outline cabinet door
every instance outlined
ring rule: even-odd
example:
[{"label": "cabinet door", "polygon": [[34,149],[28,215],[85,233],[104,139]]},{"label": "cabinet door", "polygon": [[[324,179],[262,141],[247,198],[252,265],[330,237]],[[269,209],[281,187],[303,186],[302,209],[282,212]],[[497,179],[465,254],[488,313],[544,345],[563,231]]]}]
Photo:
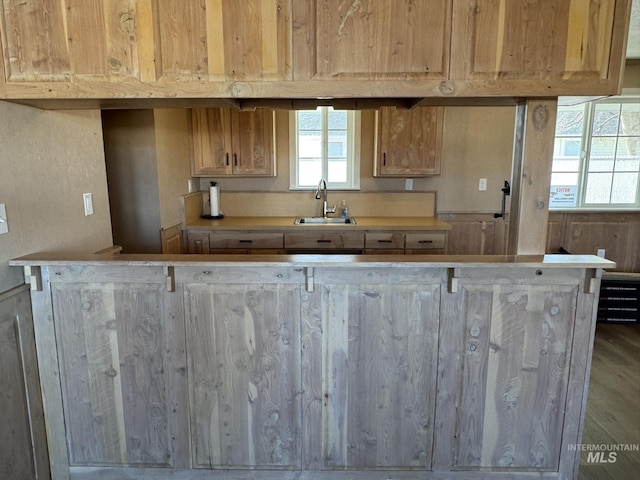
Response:
[{"label": "cabinet door", "polygon": [[164,284],[140,284],[108,283],[109,279],[122,278],[122,273],[111,272],[107,283],[96,283],[99,276],[94,272],[93,283],[56,283],[51,286],[65,424],[70,465],[137,465],[167,467],[174,465],[176,449],[181,445],[176,440],[176,413],[185,413],[187,405],[175,403],[177,395],[186,386],[174,382],[177,373],[185,364],[175,364],[177,348],[174,342],[180,335],[182,321],[180,312],[170,311],[163,299]]},{"label": "cabinet door", "polygon": [[227,0],[205,1],[164,0],[160,2],[154,2],[156,19],[157,51],[159,76],[168,78],[185,77],[198,80],[204,77],[216,81],[236,81],[287,80],[291,78],[291,45],[292,33],[291,10],[292,0]]},{"label": "cabinet door", "polygon": [[316,0],[309,2],[299,2],[295,7],[296,22],[301,30],[308,29],[307,39],[295,38],[296,79],[379,79],[383,80],[400,79],[447,79],[448,70],[451,0],[421,0],[408,2],[404,0],[360,0],[355,2],[338,0]]},{"label": "cabinet door", "polygon": [[[299,314],[300,310],[300,285],[274,284],[194,284],[185,286],[186,331],[189,347],[188,352],[193,466],[197,468],[248,468],[257,467],[299,469],[302,437],[300,422],[301,402]],[[237,278],[238,270],[229,270],[234,273],[226,278]]]},{"label": "cabinet door", "polygon": [[576,95],[582,89],[592,90],[600,84],[605,85],[608,78],[619,74],[620,59],[616,61],[614,52],[620,48],[614,32],[614,18],[619,23],[626,15],[620,10],[627,2],[618,0],[597,0],[563,1],[548,0],[532,2],[527,0],[500,1],[492,0],[455,0],[452,28],[451,79],[483,82],[492,81],[494,89],[507,89],[514,91]]},{"label": "cabinet door", "polygon": [[557,471],[562,450],[564,416],[566,411],[567,391],[578,289],[577,285],[555,284],[550,272],[543,272],[537,285],[490,284],[493,274],[487,270],[476,275],[479,279],[462,283],[457,292],[443,297],[440,343],[440,371],[465,371],[460,383],[455,385],[445,378],[439,388],[442,402],[438,405],[441,431],[436,434],[435,456],[443,455],[443,464],[463,469],[506,468],[548,471]]},{"label": "cabinet door", "polygon": [[[338,280],[345,272],[335,272],[333,281],[317,277],[319,294],[322,298],[320,311],[325,353],[321,356],[325,361],[322,379],[322,433],[322,469],[365,469],[384,468],[407,469],[429,469],[431,464],[436,386],[437,332],[440,286],[419,284],[402,285],[375,283],[375,276],[367,272],[346,282]],[[310,312],[319,312],[311,306]]]},{"label": "cabinet door", "polygon": [[270,176],[275,174],[273,149],[274,125],[274,113],[272,109],[259,108],[254,111],[231,111],[232,149],[232,170],[234,175],[251,175]]},{"label": "cabinet door", "polygon": [[377,114],[377,157],[374,169],[374,176],[408,176],[413,177],[439,175],[440,167],[442,152],[442,140],[444,113],[444,107],[419,107],[411,110],[383,107]]},{"label": "cabinet door", "polygon": [[213,108],[198,108],[192,110],[193,170],[193,176],[214,176],[230,174],[232,172],[231,163],[231,126],[230,113],[229,109]]}]

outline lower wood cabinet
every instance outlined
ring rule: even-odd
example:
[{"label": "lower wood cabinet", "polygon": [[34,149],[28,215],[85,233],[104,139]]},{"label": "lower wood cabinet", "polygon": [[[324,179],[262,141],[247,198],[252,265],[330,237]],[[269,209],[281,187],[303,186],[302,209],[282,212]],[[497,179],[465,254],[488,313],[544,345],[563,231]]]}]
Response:
[{"label": "lower wood cabinet", "polygon": [[172,470],[213,469],[223,479],[269,478],[276,478],[274,470],[324,470],[323,478],[344,478],[345,469],[364,476],[374,470],[388,470],[393,478],[429,471],[447,472],[447,478],[492,478],[492,471],[509,472],[509,478],[531,478],[532,472],[573,472],[579,455],[566,446],[578,442],[595,296],[584,291],[586,269],[526,266],[457,267],[350,265],[312,267],[276,262],[272,266],[205,262],[190,266],[186,262],[176,267],[112,265],[43,266],[43,291],[32,292],[36,318],[53,320],[35,322],[54,480],[96,474],[105,469],[122,478],[162,477]]},{"label": "lower wood cabinet", "polygon": [[338,253],[388,255],[417,254],[446,254],[447,231],[413,231],[409,233],[389,231],[366,232],[350,230],[333,231],[277,232],[247,231],[234,231],[226,230],[213,232],[197,231],[187,231],[188,253],[199,254],[255,254]]}]

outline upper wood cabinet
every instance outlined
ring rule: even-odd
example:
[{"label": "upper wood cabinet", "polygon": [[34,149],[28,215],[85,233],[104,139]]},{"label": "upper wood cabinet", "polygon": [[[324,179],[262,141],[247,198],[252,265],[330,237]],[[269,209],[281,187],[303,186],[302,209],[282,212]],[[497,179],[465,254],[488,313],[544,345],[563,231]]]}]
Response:
[{"label": "upper wood cabinet", "polygon": [[374,164],[374,176],[382,177],[389,176],[415,177],[439,175],[442,155],[442,140],[444,116],[444,107],[419,107],[411,110],[392,107],[383,107],[376,114],[376,160]]},{"label": "upper wood cabinet", "polygon": [[450,76],[452,88],[461,88],[472,94],[478,89],[506,93],[511,90],[527,95],[537,95],[547,91],[555,95],[580,94],[605,89],[608,84],[616,88],[624,55],[622,49],[627,30],[625,26],[630,2],[615,0],[593,0],[563,1],[545,0],[533,2],[526,0],[501,1],[491,0],[454,0],[453,6],[451,67]]},{"label": "upper wood cabinet", "polygon": [[273,152],[275,123],[273,110],[259,108],[254,111],[239,111],[223,108],[192,109],[193,167],[193,176],[225,176],[229,175],[252,176],[275,176],[275,156]]},{"label": "upper wood cabinet", "polygon": [[611,95],[619,91],[632,0],[349,0],[191,0],[82,0],[40,0],[36,2],[4,0],[0,20],[4,75],[0,74],[0,98],[46,103],[45,99],[83,99],[84,105],[101,107],[106,103],[89,100],[117,99],[148,106],[152,100],[165,98],[193,105],[198,98],[208,98],[208,106],[225,106],[214,99],[350,98],[367,97],[397,98],[503,96]]},{"label": "upper wood cabinet", "polygon": [[[409,2],[405,0],[363,0],[346,2],[342,0],[316,0],[295,5],[296,21],[306,33],[306,41],[295,43],[295,80],[314,79],[344,79],[390,80],[397,79],[442,80],[447,78],[449,57],[451,2],[439,0],[421,0]],[[315,31],[311,28],[315,21]]]},{"label": "upper wood cabinet", "polygon": [[[4,8],[0,13],[0,21],[7,83],[30,81],[63,81],[78,80],[89,81],[138,80],[144,82],[161,82],[213,80],[218,81],[239,81],[286,80],[292,78],[291,61],[291,0],[200,0],[186,2],[182,0],[124,0],[116,1],[94,0],[19,2],[10,0],[4,2]],[[122,85],[113,85],[110,97],[122,94]],[[159,96],[169,96],[169,85],[165,85]]]}]

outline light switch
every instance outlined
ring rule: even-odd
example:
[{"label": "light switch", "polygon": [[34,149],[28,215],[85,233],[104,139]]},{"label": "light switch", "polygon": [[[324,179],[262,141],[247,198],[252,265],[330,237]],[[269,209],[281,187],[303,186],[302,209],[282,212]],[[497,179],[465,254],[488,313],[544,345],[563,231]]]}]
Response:
[{"label": "light switch", "polygon": [[405,181],[405,190],[413,190],[413,178],[407,178]]},{"label": "light switch", "polygon": [[9,232],[8,223],[6,212],[5,204],[0,204],[0,234],[4,234]]},{"label": "light switch", "polygon": [[487,189],[487,179],[485,178],[480,178],[478,187],[479,191],[486,191]]},{"label": "light switch", "polygon": [[85,216],[91,215],[94,213],[93,208],[93,206],[92,193],[84,193],[83,196],[84,206],[84,210]]}]

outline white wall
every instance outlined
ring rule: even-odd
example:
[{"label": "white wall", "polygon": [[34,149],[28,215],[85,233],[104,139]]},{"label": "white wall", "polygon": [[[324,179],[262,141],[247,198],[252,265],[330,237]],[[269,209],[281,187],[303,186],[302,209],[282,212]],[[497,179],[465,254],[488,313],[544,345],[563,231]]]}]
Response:
[{"label": "white wall", "polygon": [[[92,252],[112,245],[111,227],[104,158],[100,112],[96,110],[82,111],[47,111],[0,101],[0,202],[6,205],[10,233],[0,235],[0,293],[24,283],[22,268],[8,266],[9,259],[32,253],[46,251],[69,251]],[[85,217],[82,196],[86,192],[93,193],[94,215]]]}]

